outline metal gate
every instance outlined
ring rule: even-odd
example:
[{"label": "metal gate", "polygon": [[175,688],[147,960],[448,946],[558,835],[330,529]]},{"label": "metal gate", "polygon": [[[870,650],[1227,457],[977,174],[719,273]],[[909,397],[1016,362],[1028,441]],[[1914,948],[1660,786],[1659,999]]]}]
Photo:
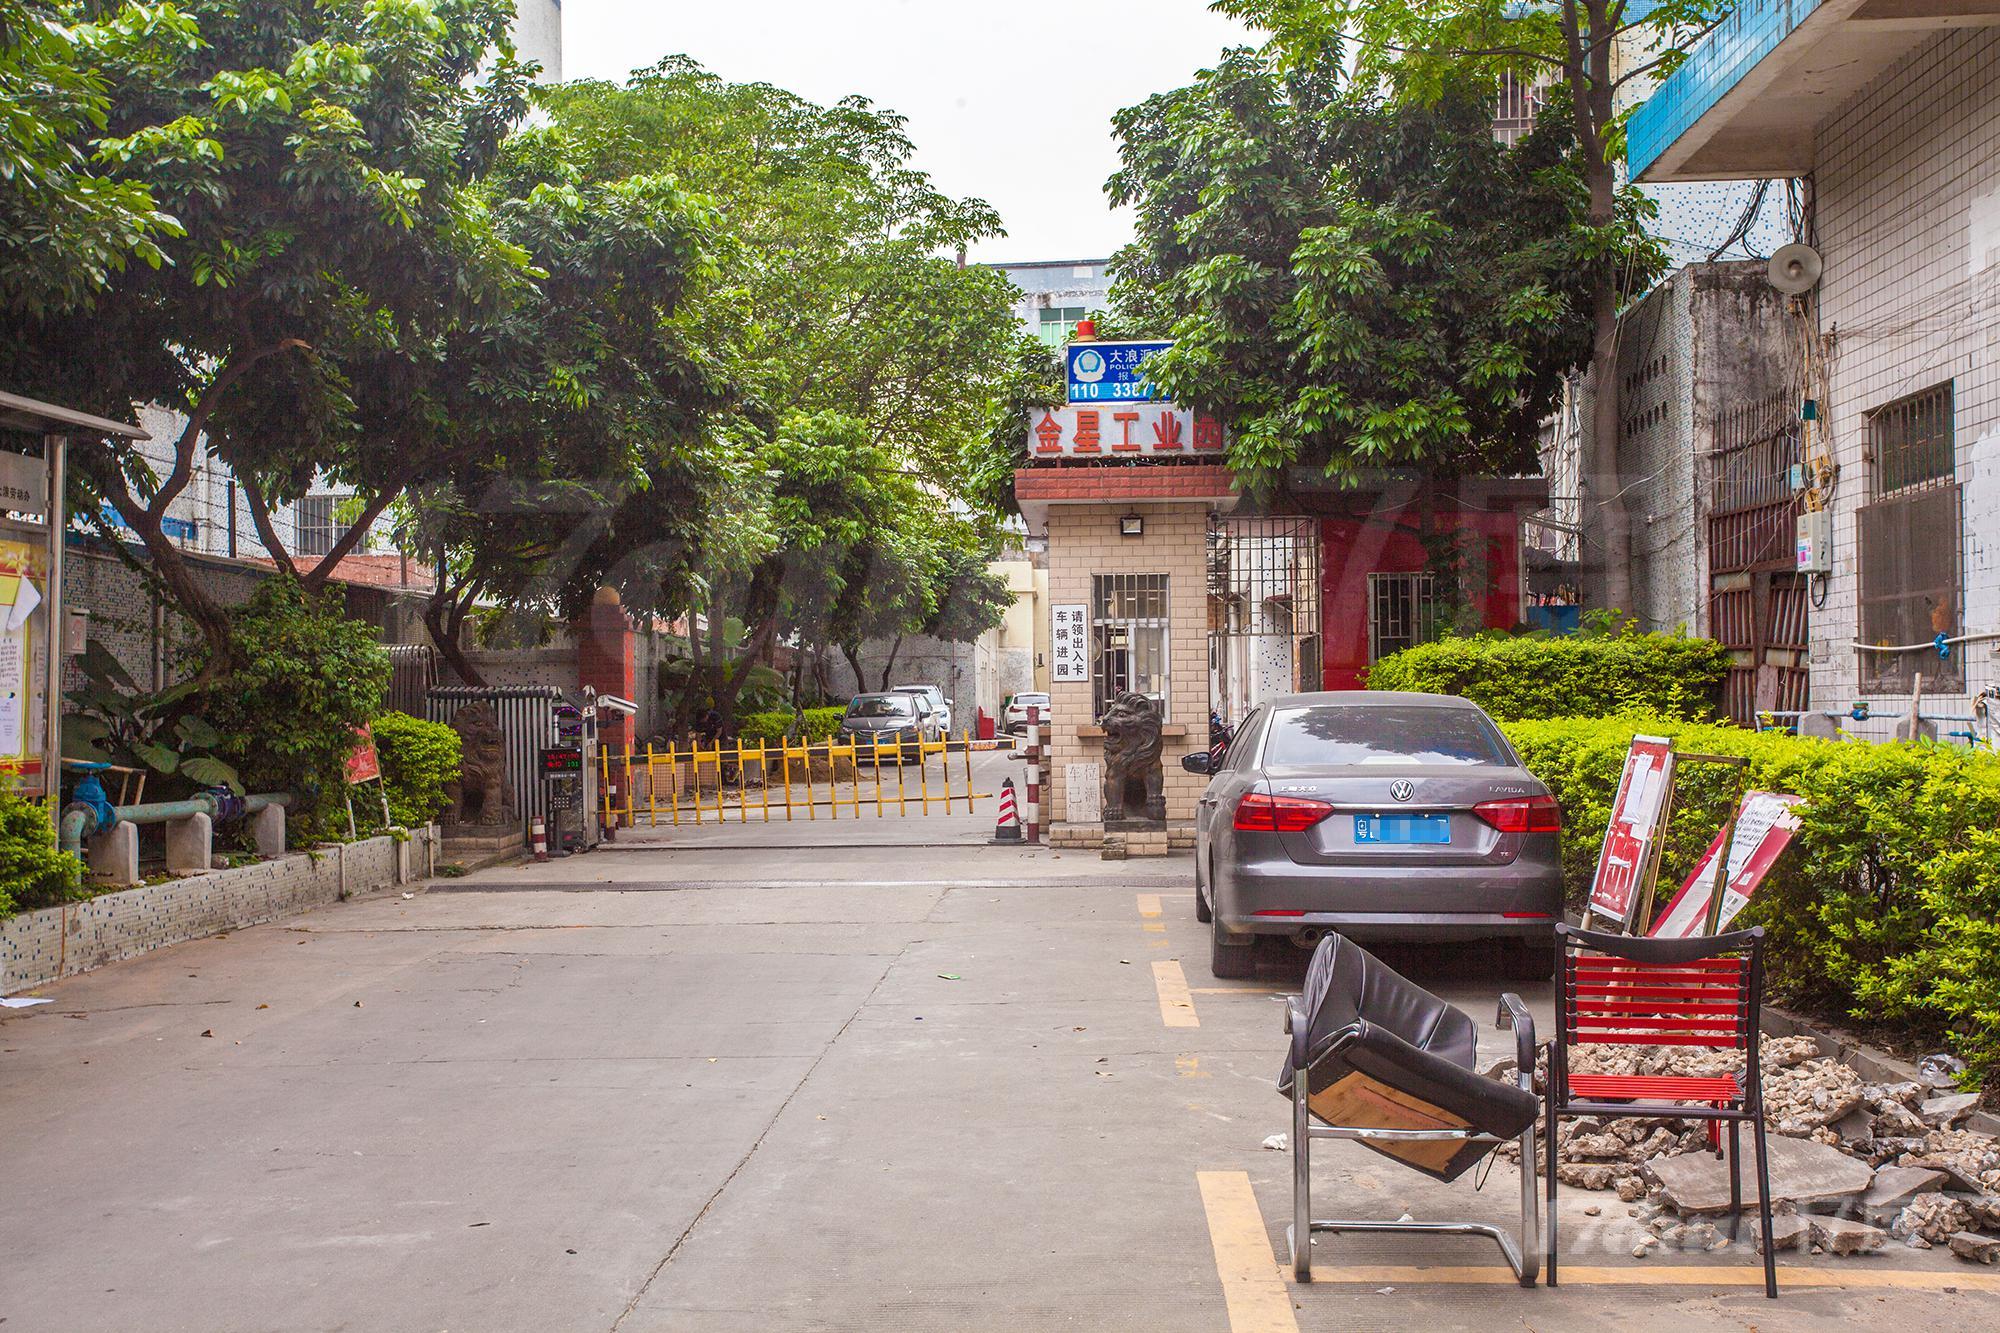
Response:
[{"label": "metal gate", "polygon": [[997,742],[973,740],[964,732],[957,738],[907,742],[738,740],[598,751],[600,815],[605,826],[708,824],[859,818],[870,808],[875,818],[977,813],[977,802],[994,794],[975,791],[971,754],[1001,748]]},{"label": "metal gate", "polygon": [[1791,712],[1806,708],[1808,695],[1806,582],[1795,570],[1794,531],[1800,508],[1791,473],[1801,458],[1801,428],[1795,399],[1788,393],[1726,411],[1718,425],[1709,526],[1711,633],[1731,650],[1733,662],[1725,689],[1725,712],[1740,725],[1755,725],[1759,711]]},{"label": "metal gate", "polygon": [[430,691],[425,701],[425,715],[429,721],[449,723],[460,709],[473,702],[485,702],[492,706],[505,739],[505,758],[509,789],[525,833],[535,818],[545,816],[545,788],[539,768],[539,752],[557,743],[555,707],[568,702],[562,690],[552,687],[460,687],[441,687]]},{"label": "metal gate", "polygon": [[1281,694],[1322,689],[1321,584],[1321,538],[1319,521],[1305,517],[1212,515],[1208,530],[1207,566],[1210,696],[1212,710],[1233,726],[1264,700]]},{"label": "metal gate", "polygon": [[391,680],[386,698],[386,708],[414,716],[423,714],[430,691],[436,688],[440,673],[440,655],[434,647],[422,644],[397,644],[384,646],[392,668]]}]

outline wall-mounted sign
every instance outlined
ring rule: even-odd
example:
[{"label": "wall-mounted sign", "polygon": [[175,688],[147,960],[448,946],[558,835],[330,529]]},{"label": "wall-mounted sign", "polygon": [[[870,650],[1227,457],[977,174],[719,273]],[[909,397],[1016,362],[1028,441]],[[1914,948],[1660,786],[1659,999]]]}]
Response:
[{"label": "wall-mounted sign", "polygon": [[43,459],[9,451],[0,451],[0,510],[35,516],[39,519],[46,511],[47,485],[47,464]]},{"label": "wall-mounted sign", "polygon": [[1103,342],[1072,343],[1066,350],[1068,401],[1073,403],[1155,402],[1161,398],[1144,376],[1143,365],[1150,356],[1171,346],[1170,341],[1117,343]]},{"label": "wall-mounted sign", "polygon": [[1052,606],[1051,679],[1055,682],[1086,682],[1090,681],[1088,613],[1084,603]]},{"label": "wall-mounted sign", "polygon": [[1178,457],[1196,453],[1221,453],[1225,444],[1222,426],[1214,417],[1167,404],[1131,404],[1100,407],[1071,406],[1037,411],[1029,413],[1029,455],[1038,460],[1094,460],[1139,455]]}]

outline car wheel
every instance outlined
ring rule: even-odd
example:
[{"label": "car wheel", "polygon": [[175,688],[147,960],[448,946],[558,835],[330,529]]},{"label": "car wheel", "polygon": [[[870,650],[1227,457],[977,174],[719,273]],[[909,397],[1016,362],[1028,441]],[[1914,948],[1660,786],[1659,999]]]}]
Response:
[{"label": "car wheel", "polygon": [[1243,979],[1255,974],[1255,937],[1237,937],[1226,928],[1220,919],[1211,918],[1211,972],[1217,979]]},{"label": "car wheel", "polygon": [[1206,924],[1212,921],[1212,909],[1205,895],[1202,877],[1198,865],[1195,880],[1195,918],[1200,923]]}]

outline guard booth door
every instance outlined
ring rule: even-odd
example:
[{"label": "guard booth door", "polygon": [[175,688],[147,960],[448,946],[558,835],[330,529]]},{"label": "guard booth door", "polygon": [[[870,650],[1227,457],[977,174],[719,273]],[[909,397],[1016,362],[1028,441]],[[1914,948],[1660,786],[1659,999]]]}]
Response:
[{"label": "guard booth door", "polygon": [[1319,522],[1307,517],[1214,515],[1210,521],[1207,552],[1208,615],[1211,710],[1233,727],[1252,710],[1270,697],[1322,688],[1322,646],[1320,616],[1322,551]]}]

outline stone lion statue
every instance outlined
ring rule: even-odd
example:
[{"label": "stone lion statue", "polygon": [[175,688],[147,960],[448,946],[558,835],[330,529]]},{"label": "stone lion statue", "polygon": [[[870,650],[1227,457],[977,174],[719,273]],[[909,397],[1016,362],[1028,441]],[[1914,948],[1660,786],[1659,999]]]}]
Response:
[{"label": "stone lion statue", "polygon": [[1128,691],[1113,697],[1101,721],[1104,731],[1102,794],[1104,821],[1144,818],[1163,822],[1166,816],[1163,785],[1160,705],[1146,696]]},{"label": "stone lion statue", "polygon": [[491,826],[509,824],[513,815],[506,776],[505,736],[492,705],[478,700],[458,710],[449,723],[461,740],[462,751],[458,777],[445,788],[450,805],[444,822],[460,825]]}]

